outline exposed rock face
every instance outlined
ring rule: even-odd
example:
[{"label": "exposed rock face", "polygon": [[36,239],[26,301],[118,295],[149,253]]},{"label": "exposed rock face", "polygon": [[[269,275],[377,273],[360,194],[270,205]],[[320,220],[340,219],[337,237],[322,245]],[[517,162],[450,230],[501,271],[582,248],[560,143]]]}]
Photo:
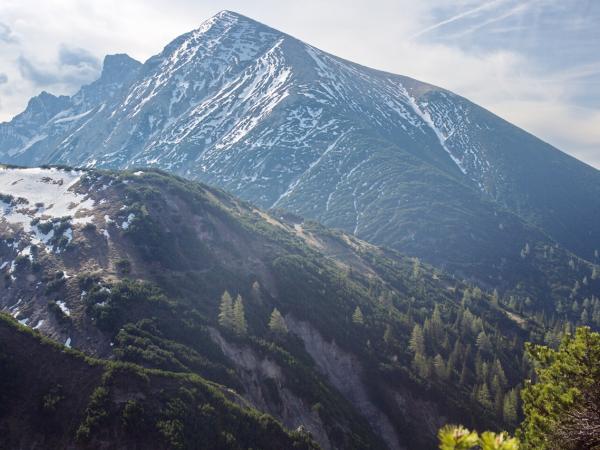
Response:
[{"label": "exposed rock face", "polygon": [[[255,408],[279,418],[287,428],[293,430],[302,427],[308,431],[324,450],[332,448],[326,431],[318,413],[310,408],[302,399],[285,387],[285,378],[280,367],[273,361],[267,358],[261,358],[255,351],[248,347],[240,347],[226,340],[217,329],[211,328],[210,333],[213,340],[230,360],[237,366],[239,375],[243,382],[245,391],[243,395]],[[276,393],[272,390],[267,392],[266,385],[273,387]]]},{"label": "exposed rock face", "polygon": [[370,400],[362,380],[363,369],[359,361],[350,354],[339,348],[335,342],[326,342],[322,337],[319,332],[306,322],[298,321],[287,315],[286,321],[291,332],[299,336],[304,343],[307,351],[315,361],[320,370],[326,375],[328,379],[356,408],[368,421],[371,426],[384,440],[390,449],[400,450],[406,448],[401,445],[401,441],[388,417],[379,409]]}]

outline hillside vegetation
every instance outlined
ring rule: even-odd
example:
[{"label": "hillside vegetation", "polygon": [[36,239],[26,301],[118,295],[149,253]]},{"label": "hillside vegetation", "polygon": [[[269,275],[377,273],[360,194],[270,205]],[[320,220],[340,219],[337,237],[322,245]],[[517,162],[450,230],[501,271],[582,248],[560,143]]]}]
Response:
[{"label": "hillside vegetation", "polygon": [[[116,172],[89,170],[81,173],[69,190],[82,205],[75,217],[47,218],[53,209],[30,205],[27,199],[6,198],[11,209],[2,225],[1,256],[3,263],[2,307],[18,320],[65,344],[99,357],[159,370],[194,375],[236,391],[248,404],[279,419],[289,429],[304,428],[325,448],[429,448],[440,425],[450,420],[482,427],[512,427],[517,423],[519,412],[517,389],[530,368],[521,351],[526,340],[542,341],[550,331],[528,314],[526,306],[509,309],[498,295],[464,283],[412,258],[368,244],[351,236],[290,215],[271,216],[220,191],[156,171]],[[39,179],[52,184],[74,172],[61,169],[40,169]],[[223,320],[223,293],[231,296],[231,316]],[[280,314],[280,328],[270,326],[275,308]],[[4,351],[15,351],[13,344]]]}]

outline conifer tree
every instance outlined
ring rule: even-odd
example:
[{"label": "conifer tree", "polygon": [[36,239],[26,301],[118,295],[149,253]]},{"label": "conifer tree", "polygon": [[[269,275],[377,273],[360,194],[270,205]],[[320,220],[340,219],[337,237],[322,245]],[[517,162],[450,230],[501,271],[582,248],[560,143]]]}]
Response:
[{"label": "conifer tree", "polygon": [[483,331],[481,331],[478,336],[476,342],[476,344],[479,350],[484,353],[490,352],[492,349],[492,345],[490,340],[486,333]]},{"label": "conifer tree", "polygon": [[393,339],[393,334],[391,326],[388,324],[386,327],[384,332],[383,339],[386,345],[390,345],[392,343]]},{"label": "conifer tree", "polygon": [[503,408],[503,417],[506,422],[510,424],[516,423],[518,418],[517,413],[518,404],[517,389],[512,389],[504,395]]},{"label": "conifer tree", "polygon": [[462,306],[466,309],[470,306],[471,306],[472,300],[472,296],[471,292],[469,288],[465,288],[463,292],[463,294],[461,302]]},{"label": "conifer tree", "polygon": [[359,306],[357,306],[354,311],[352,318],[353,323],[359,325],[364,325],[364,317],[362,312]]},{"label": "conifer tree", "polygon": [[218,318],[219,325],[225,328],[229,329],[233,329],[234,317],[234,310],[233,301],[231,296],[227,290],[225,290],[221,297],[220,309],[219,313]]},{"label": "conifer tree", "polygon": [[274,333],[278,335],[283,335],[287,334],[288,330],[285,320],[277,308],[274,308],[271,314],[269,322],[269,329]]},{"label": "conifer tree", "polygon": [[436,376],[440,379],[446,379],[447,377],[446,365],[443,358],[440,354],[437,354],[434,359],[433,362],[433,366]]},{"label": "conifer tree", "polygon": [[244,307],[242,297],[238,294],[235,301],[233,308],[233,328],[236,333],[240,335],[246,334],[247,330],[247,323],[246,323]]},{"label": "conifer tree", "polygon": [[262,297],[262,292],[260,283],[258,281],[254,281],[252,284],[251,289],[251,295],[252,299],[253,299],[260,304],[264,303],[263,302]]},{"label": "conifer tree", "polygon": [[457,339],[454,344],[453,350],[452,351],[448,359],[448,364],[452,366],[452,369],[456,367],[459,361],[464,355],[463,356],[463,351],[461,343],[459,339]]},{"label": "conifer tree", "polygon": [[494,289],[492,294],[491,301],[493,305],[498,306],[499,302],[499,294],[497,289]]},{"label": "conifer tree", "polygon": [[494,400],[493,405],[494,411],[497,417],[503,417],[504,394],[501,388],[494,394]]},{"label": "conifer tree", "polygon": [[494,368],[493,368],[495,376],[499,377],[498,378],[499,384],[501,387],[505,387],[508,383],[508,381],[501,363],[499,359],[497,358],[496,357],[494,364]]},{"label": "conifer tree", "polygon": [[425,353],[425,343],[423,331],[419,324],[415,324],[411,336],[409,343],[409,347],[415,354],[424,355]]},{"label": "conifer tree", "polygon": [[580,449],[596,449],[600,440],[600,416],[597,411],[600,400],[600,388],[598,384],[600,377],[600,334],[593,332],[587,327],[579,327],[574,336],[566,334],[557,351],[544,346],[527,345],[528,357],[535,363],[536,383],[528,383],[522,392],[524,420],[520,427],[519,434],[525,442],[525,450]]},{"label": "conifer tree", "polygon": [[413,279],[417,280],[419,278],[420,274],[421,266],[420,259],[415,257],[413,260],[413,264],[412,275]]},{"label": "conifer tree", "polygon": [[427,379],[431,376],[431,367],[430,360],[424,355],[416,352],[413,362],[413,367],[422,378]]},{"label": "conifer tree", "polygon": [[466,359],[462,367],[459,380],[459,385],[464,386],[468,383],[469,377],[469,370],[466,361]]},{"label": "conifer tree", "polygon": [[477,391],[477,399],[481,405],[482,404],[485,408],[491,409],[492,405],[492,402],[489,390],[487,383],[484,382],[479,388]]},{"label": "conifer tree", "polygon": [[441,343],[444,338],[444,327],[440,309],[438,304],[436,304],[431,318],[431,327],[430,331],[431,333],[431,337],[435,343]]}]

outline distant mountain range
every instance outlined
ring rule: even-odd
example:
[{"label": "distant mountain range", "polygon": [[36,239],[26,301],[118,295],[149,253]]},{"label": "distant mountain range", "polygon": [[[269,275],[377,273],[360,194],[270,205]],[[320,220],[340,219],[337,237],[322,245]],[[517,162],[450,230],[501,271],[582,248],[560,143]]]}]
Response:
[{"label": "distant mountain range", "polygon": [[157,167],[225,189],[264,208],[281,208],[350,232],[369,241],[406,252],[489,287],[511,289],[523,282],[523,272],[542,279],[533,295],[541,297],[550,283],[521,256],[525,247],[542,251],[555,246],[565,262],[577,256],[595,263],[600,244],[600,173],[456,94],[409,78],[370,69],[327,54],[290,36],[235,13],[224,11],[168,44],[162,52],[141,64],[125,55],[106,56],[101,77],[69,98],[43,93],[32,99],[24,112],[0,127],[0,161],[21,165],[64,164],[72,166],[114,168]]}]

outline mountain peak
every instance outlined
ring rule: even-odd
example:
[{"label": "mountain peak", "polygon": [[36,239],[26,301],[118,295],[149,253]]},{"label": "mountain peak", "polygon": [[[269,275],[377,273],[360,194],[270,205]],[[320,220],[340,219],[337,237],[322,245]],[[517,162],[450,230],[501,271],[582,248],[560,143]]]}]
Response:
[{"label": "mountain peak", "polygon": [[217,24],[230,25],[238,24],[242,25],[265,28],[275,31],[270,27],[254,19],[234,11],[226,10],[222,10],[213,16],[202,24],[201,28],[208,24],[213,25]]},{"label": "mountain peak", "polygon": [[101,76],[100,78],[104,81],[111,82],[115,82],[121,80],[134,70],[141,66],[140,62],[132,58],[126,54],[113,54],[111,55],[106,55],[103,62],[103,66]]},{"label": "mountain peak", "polygon": [[228,21],[233,20],[239,21],[241,20],[259,23],[255,20],[234,11],[228,10],[222,10],[216,14],[211,18],[214,20],[224,20]]},{"label": "mountain peak", "polygon": [[225,19],[230,18],[240,18],[244,17],[244,16],[236,12],[229,10],[222,10],[213,16],[213,18]]}]

